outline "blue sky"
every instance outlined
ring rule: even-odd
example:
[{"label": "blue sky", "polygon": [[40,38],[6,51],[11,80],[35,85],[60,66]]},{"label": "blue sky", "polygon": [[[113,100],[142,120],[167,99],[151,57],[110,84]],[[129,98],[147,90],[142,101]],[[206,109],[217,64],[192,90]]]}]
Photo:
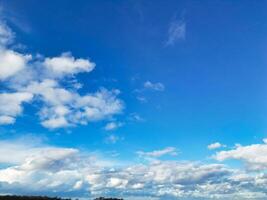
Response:
[{"label": "blue sky", "polygon": [[[47,1],[42,3],[35,1],[7,1],[1,1],[0,26],[0,193],[39,194],[79,197],[93,197],[103,194],[131,199],[174,199],[235,199],[266,199],[266,177],[265,173],[267,166],[266,116],[267,34],[266,14],[267,1],[171,1]],[[27,184],[36,184],[34,188],[28,189]]]}]

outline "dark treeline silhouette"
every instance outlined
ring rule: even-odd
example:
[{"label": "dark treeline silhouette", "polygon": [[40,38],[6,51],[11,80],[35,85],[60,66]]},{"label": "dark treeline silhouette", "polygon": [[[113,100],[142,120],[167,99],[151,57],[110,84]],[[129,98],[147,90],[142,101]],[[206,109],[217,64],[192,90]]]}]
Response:
[{"label": "dark treeline silhouette", "polygon": [[[11,195],[7,195],[1,196],[0,194],[0,200],[72,200],[70,199],[55,197],[39,196],[21,196]],[[114,198],[108,198],[104,197],[100,197],[95,199],[96,200],[122,200],[124,199]]]},{"label": "dark treeline silhouette", "polygon": [[70,199],[65,199],[57,197],[53,197],[41,196],[22,196],[10,195],[6,195],[4,196],[0,196],[0,200],[72,200]]},{"label": "dark treeline silhouette", "polygon": [[97,200],[122,200],[124,199],[112,198],[99,197],[99,198],[94,199]]}]

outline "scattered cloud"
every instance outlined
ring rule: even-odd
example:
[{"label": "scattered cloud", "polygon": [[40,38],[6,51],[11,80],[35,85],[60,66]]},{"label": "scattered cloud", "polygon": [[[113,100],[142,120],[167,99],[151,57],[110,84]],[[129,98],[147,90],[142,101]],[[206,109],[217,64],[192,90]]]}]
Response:
[{"label": "scattered cloud", "polygon": [[210,150],[212,150],[217,149],[223,147],[224,147],[226,146],[218,142],[216,142],[211,144],[210,144],[206,147]]},{"label": "scattered cloud", "polygon": [[233,149],[232,150],[222,151],[217,152],[214,156],[215,159],[219,161],[223,161],[229,159],[239,160],[244,161],[248,169],[253,170],[260,170],[267,169],[267,156],[266,158],[267,150],[267,145],[265,142],[262,144],[254,144],[246,146],[238,145]]},{"label": "scattered cloud", "polygon": [[168,38],[165,44],[167,46],[171,46],[175,44],[177,42],[181,40],[185,40],[186,36],[186,23],[184,19],[184,18],[180,19],[176,19],[171,22],[169,26],[168,33]]},{"label": "scattered cloud", "polygon": [[165,90],[165,86],[161,83],[160,82],[156,83],[153,83],[149,81],[146,81],[144,84],[144,88],[147,89],[148,89],[156,91],[164,91]]},{"label": "scattered cloud", "polygon": [[[75,75],[79,73],[89,73],[95,68],[95,64],[88,59],[73,57],[70,52],[64,53],[56,57],[46,57],[42,55],[35,56],[17,52],[8,46],[14,42],[14,33],[7,27],[5,23],[0,22],[0,80],[4,87],[0,94],[0,125],[14,124],[17,116],[22,115],[24,103],[31,103],[38,104],[39,110],[38,114],[40,118],[40,124],[44,127],[51,129],[70,127],[74,126],[78,124],[85,125],[89,122],[97,121],[105,119],[117,114],[121,113],[124,107],[124,103],[116,97],[121,93],[118,89],[109,90],[102,88],[95,92],[82,95],[77,91],[82,85],[75,79]],[[70,78],[74,84],[69,87],[64,87],[64,82]]]}]

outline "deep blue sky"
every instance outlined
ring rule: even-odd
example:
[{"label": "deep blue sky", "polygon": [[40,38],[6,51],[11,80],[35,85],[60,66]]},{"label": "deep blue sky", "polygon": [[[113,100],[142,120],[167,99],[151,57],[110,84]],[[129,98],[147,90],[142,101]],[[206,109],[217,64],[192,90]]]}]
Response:
[{"label": "deep blue sky", "polygon": [[[116,89],[120,90],[119,99],[123,101],[124,107],[120,114],[94,122],[73,127],[51,129],[42,127],[37,114],[40,106],[39,102],[24,105],[24,113],[17,117],[15,124],[0,126],[1,139],[17,138],[29,134],[40,137],[45,137],[48,143],[53,145],[105,152],[113,151],[119,153],[119,159],[124,161],[135,160],[136,151],[151,151],[168,147],[174,147],[180,152],[178,156],[170,159],[189,160],[207,160],[211,154],[206,146],[217,141],[229,148],[238,143],[246,145],[260,142],[267,134],[266,78],[267,72],[267,1],[261,1],[160,1],[117,1],[88,1],[76,0],[52,1],[16,0],[10,1],[1,1],[3,19],[16,35],[16,43],[24,45],[17,51],[34,55],[40,54],[49,57],[60,56],[62,52],[71,52],[74,57],[89,59],[97,65],[91,73],[78,73],[74,79],[84,85],[79,90],[79,94],[95,93],[101,86],[109,90]],[[103,128],[111,121],[122,124],[115,130],[108,131]],[[63,88],[69,88],[67,79],[61,82]],[[111,136],[118,140],[111,142],[106,140]],[[177,29],[176,35],[170,31],[172,26]],[[154,87],[145,87],[145,82],[150,82]],[[157,84],[165,87],[161,89],[154,88]],[[133,116],[139,116],[140,120],[132,120]],[[168,42],[171,37],[175,37],[172,42]],[[2,91],[7,89],[2,86]]]}]

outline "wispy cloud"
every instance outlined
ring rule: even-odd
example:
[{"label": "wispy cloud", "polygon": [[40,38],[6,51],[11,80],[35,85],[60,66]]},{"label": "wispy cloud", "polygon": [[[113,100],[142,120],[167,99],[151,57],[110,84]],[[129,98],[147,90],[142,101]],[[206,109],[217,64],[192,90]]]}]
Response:
[{"label": "wispy cloud", "polygon": [[115,130],[124,125],[123,124],[122,122],[117,122],[113,121],[115,122],[110,122],[106,124],[104,128],[106,131],[110,131]]},{"label": "wispy cloud", "polygon": [[182,19],[176,19],[172,21],[171,22],[169,26],[168,33],[168,38],[165,44],[166,46],[170,46],[175,44],[177,42],[183,40],[185,40],[186,36],[186,23],[184,19],[185,18],[180,18]]},{"label": "wispy cloud", "polygon": [[120,140],[121,140],[123,139],[118,136],[113,134],[111,135],[110,135],[105,138],[105,142],[108,144],[114,144],[118,142]]},{"label": "wispy cloud", "polygon": [[150,152],[138,151],[137,154],[142,157],[146,157],[157,158],[167,155],[176,156],[178,153],[175,147],[166,147],[166,148],[159,150],[155,150]]},{"label": "wispy cloud", "polygon": [[157,91],[163,91],[165,90],[165,86],[161,83],[160,82],[154,83],[153,83],[150,81],[146,81],[144,84],[144,88],[147,89]]}]

